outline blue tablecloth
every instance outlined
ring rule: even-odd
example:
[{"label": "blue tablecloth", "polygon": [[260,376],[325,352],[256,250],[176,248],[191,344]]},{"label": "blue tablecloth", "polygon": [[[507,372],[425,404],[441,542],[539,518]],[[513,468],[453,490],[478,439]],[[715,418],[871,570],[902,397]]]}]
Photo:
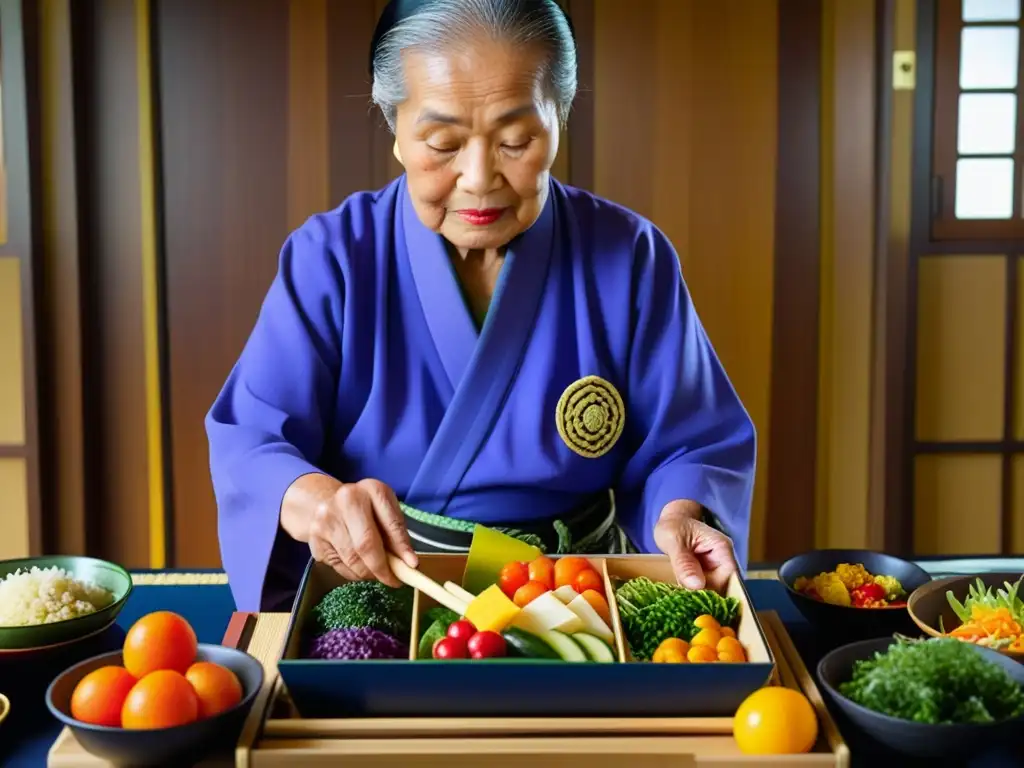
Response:
[{"label": "blue tablecloth", "polygon": [[[234,607],[228,586],[223,585],[171,586],[137,585],[117,624],[101,637],[75,650],[41,662],[0,662],[0,688],[12,701],[12,713],[0,728],[0,765],[4,768],[43,768],[46,764],[47,752],[59,733],[60,726],[49,714],[43,701],[46,686],[59,672],[81,659],[119,647],[126,629],[139,617],[155,610],[165,609],[180,613],[192,623],[201,642],[220,643]],[[757,610],[777,610],[812,675],[822,654],[832,649],[810,627],[792,605],[778,581],[752,580],[746,583]],[[850,748],[855,766],[900,766],[904,768],[916,768],[916,764],[902,757],[880,750],[866,740],[833,707],[833,713]],[[1024,752],[1017,754],[989,754],[981,756],[961,768],[1007,768],[1024,765]],[[948,561],[933,570],[938,575],[951,571]],[[1003,567],[976,567],[972,572],[1003,569]]]}]

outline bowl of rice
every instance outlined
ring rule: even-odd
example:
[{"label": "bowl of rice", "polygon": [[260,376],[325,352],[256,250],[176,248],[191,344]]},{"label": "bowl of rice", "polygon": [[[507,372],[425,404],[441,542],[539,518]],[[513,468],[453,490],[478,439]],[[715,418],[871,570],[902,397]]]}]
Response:
[{"label": "bowl of rice", "polygon": [[0,654],[42,649],[74,642],[96,634],[112,624],[123,607],[132,589],[132,579],[124,568],[103,560],[80,556],[52,556],[0,561]]}]

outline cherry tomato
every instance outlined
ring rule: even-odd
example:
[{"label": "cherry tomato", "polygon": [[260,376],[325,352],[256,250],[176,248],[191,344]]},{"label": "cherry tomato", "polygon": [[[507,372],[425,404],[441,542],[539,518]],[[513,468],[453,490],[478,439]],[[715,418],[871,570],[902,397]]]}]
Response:
[{"label": "cherry tomato", "polygon": [[433,647],[433,658],[441,660],[460,659],[464,659],[468,657],[467,641],[448,637],[437,639]]},{"label": "cherry tomato", "polygon": [[554,561],[545,556],[541,556],[530,562],[528,566],[529,580],[538,582],[544,584],[548,590],[553,590],[555,587]]},{"label": "cherry tomato", "polygon": [[512,561],[503,566],[499,574],[498,580],[498,584],[501,589],[509,599],[513,599],[517,590],[523,586],[530,580],[530,576],[528,568],[524,562]]},{"label": "cherry tomato", "polygon": [[447,637],[466,643],[477,632],[472,623],[465,619],[461,619],[450,624],[447,630]]},{"label": "cherry tomato", "polygon": [[593,569],[587,569],[579,572],[576,576],[573,585],[574,589],[581,594],[588,590],[593,590],[602,595],[604,594],[604,582],[600,575]]},{"label": "cherry tomato", "polygon": [[554,573],[555,577],[555,589],[566,585],[573,586],[577,576],[581,571],[588,570],[592,570],[592,566],[585,558],[574,556],[560,557],[555,563]]},{"label": "cherry tomato", "polygon": [[518,607],[523,608],[539,596],[549,591],[544,584],[534,581],[529,581],[515,592],[513,597],[513,601]]},{"label": "cherry tomato", "polygon": [[474,659],[497,658],[505,656],[506,652],[506,642],[500,634],[492,631],[482,631],[474,634],[470,639],[468,643],[469,656]]}]

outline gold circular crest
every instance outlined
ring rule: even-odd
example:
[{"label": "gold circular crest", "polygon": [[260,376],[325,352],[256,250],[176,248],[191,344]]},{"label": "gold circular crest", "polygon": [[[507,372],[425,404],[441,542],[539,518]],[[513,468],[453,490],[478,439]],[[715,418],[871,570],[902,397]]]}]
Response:
[{"label": "gold circular crest", "polygon": [[556,407],[556,421],[559,434],[567,446],[577,454],[586,458],[597,458],[607,453],[614,445],[622,434],[625,418],[625,407],[620,394],[612,384],[597,376],[587,376],[572,383],[563,392]]}]

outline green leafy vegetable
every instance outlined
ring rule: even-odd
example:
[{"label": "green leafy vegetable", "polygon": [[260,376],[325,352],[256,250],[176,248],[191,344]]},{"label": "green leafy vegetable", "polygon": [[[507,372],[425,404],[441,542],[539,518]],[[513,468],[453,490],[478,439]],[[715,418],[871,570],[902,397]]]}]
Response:
[{"label": "green leafy vegetable", "polygon": [[347,583],[328,592],[312,610],[311,617],[318,635],[333,629],[370,628],[379,630],[399,639],[408,638],[411,630],[413,591],[410,587],[393,588],[376,581],[360,581]]},{"label": "green leafy vegetable", "polygon": [[1024,714],[1024,690],[1004,669],[986,660],[971,646],[951,638],[932,638],[925,640],[901,640],[884,652],[855,664],[851,680],[839,686],[839,692],[862,706],[885,715],[921,723],[979,723],[998,722]]},{"label": "green leafy vegetable", "polygon": [[434,606],[426,611],[421,618],[421,625],[428,625],[426,631],[421,635],[416,656],[420,659],[433,659],[433,646],[436,641],[446,635],[447,630],[451,623],[457,621],[460,617],[457,613],[443,606]]},{"label": "green leafy vegetable", "polygon": [[698,630],[692,622],[701,615],[711,615],[723,626],[732,626],[738,617],[740,605],[737,599],[720,595],[712,590],[689,590],[682,586],[653,581],[645,577],[637,577],[617,586],[615,594],[623,627],[633,655],[637,660],[648,660],[663,640],[674,636],[690,641]]},{"label": "green leafy vegetable", "polygon": [[1024,601],[1017,595],[1024,579],[1024,575],[1014,583],[1004,582],[1004,587],[995,590],[986,586],[980,578],[969,587],[968,595],[963,603],[958,600],[950,589],[946,594],[947,599],[954,612],[963,623],[972,620],[972,610],[976,607],[993,610],[1005,608],[1018,623],[1024,624]]}]

